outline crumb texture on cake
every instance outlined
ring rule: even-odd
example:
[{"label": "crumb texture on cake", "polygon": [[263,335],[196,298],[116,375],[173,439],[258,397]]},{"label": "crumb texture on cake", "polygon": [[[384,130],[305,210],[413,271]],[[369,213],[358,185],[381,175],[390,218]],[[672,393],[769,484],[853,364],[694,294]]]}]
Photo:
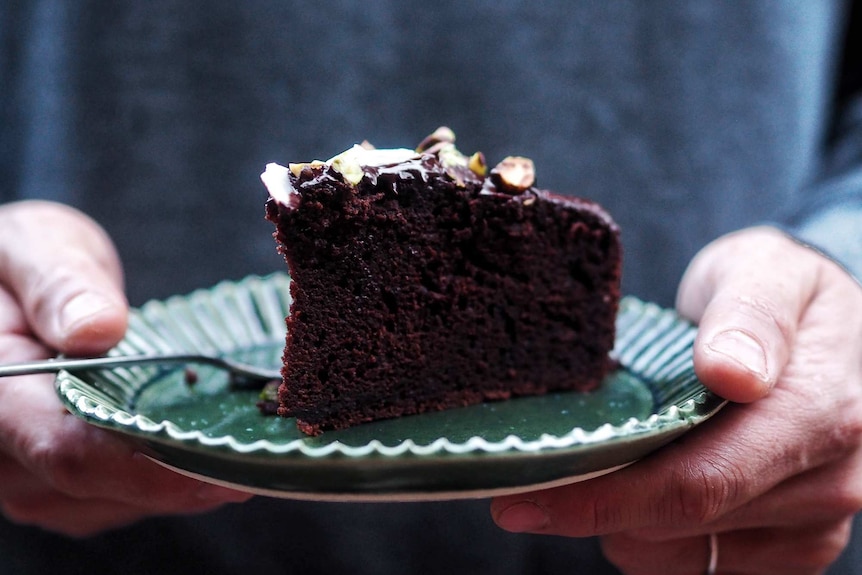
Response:
[{"label": "crumb texture on cake", "polygon": [[588,390],[598,386],[609,367],[619,293],[620,265],[619,231],[609,216],[593,202],[559,196],[530,185],[511,189],[497,171],[486,176],[483,159],[462,157],[449,142],[432,142],[408,158],[402,153],[394,164],[360,165],[362,177],[355,178],[356,170],[326,162],[291,165],[288,175],[290,194],[273,194],[267,205],[267,216],[276,226],[275,239],[290,268],[292,301],[284,359],[284,381],[279,391],[280,414],[295,416],[302,431],[312,434],[374,420],[558,390]]}]

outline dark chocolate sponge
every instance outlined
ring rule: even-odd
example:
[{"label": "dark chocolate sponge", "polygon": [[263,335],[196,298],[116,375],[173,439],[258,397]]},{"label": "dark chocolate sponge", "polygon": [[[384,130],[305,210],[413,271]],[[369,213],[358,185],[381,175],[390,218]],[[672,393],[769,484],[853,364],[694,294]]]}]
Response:
[{"label": "dark chocolate sponge", "polygon": [[369,421],[555,390],[591,390],[599,384],[609,368],[619,294],[620,247],[616,225],[598,205],[584,200],[561,197],[533,187],[530,161],[513,158],[486,177],[480,155],[469,161],[444,140],[407,159],[353,150],[331,160],[282,168],[283,190],[273,193],[273,177],[265,178],[272,194],[267,204],[267,218],[276,224],[275,238],[291,272],[293,304],[289,315],[279,413],[296,417],[300,429],[309,435]]}]

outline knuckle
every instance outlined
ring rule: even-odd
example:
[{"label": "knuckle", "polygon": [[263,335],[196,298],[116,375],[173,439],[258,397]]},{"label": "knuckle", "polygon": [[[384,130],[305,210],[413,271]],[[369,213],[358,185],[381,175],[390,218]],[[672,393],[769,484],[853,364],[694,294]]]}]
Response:
[{"label": "knuckle", "polygon": [[33,299],[31,301],[32,312],[37,318],[55,313],[59,303],[70,300],[86,287],[81,281],[81,269],[88,269],[80,265],[87,263],[80,257],[71,252],[64,262],[54,267],[50,273],[32,274],[31,279],[31,284],[27,286],[27,291]]},{"label": "knuckle", "polygon": [[739,498],[746,483],[744,470],[726,458],[715,456],[703,458],[696,463],[684,467],[674,475],[668,490],[670,501],[671,517],[669,518],[672,523],[694,526],[708,524],[717,520],[729,510]]},{"label": "knuckle", "polygon": [[32,467],[49,486],[62,493],[77,496],[85,495],[83,488],[86,484],[85,477],[87,466],[80,451],[73,443],[60,440],[54,437],[40,437],[35,439],[28,445],[26,457]]},{"label": "knuckle", "polygon": [[746,294],[736,296],[737,309],[757,322],[774,330],[786,341],[792,341],[796,319],[787,313],[787,305],[782,305],[767,296]]},{"label": "knuckle", "polygon": [[599,498],[592,502],[589,508],[590,515],[592,519],[591,533],[602,533],[613,532],[623,522],[619,512],[619,507],[610,503],[603,498]]}]

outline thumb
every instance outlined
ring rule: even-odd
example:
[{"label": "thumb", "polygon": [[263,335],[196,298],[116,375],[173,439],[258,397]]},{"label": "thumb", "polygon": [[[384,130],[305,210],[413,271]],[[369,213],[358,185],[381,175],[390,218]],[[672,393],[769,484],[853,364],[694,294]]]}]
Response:
[{"label": "thumb", "polygon": [[90,355],[104,352],[121,339],[127,326],[127,304],[124,296],[121,265],[112,243],[105,233],[95,222],[74,209],[55,203],[39,201],[26,201],[0,206],[0,284],[6,287],[17,300],[33,334],[52,348],[70,355]]},{"label": "thumb", "polygon": [[765,396],[776,383],[789,358],[800,319],[817,288],[818,256],[778,231],[770,228],[754,228],[725,236],[710,244],[695,257],[681,281],[676,305],[681,314],[700,324],[694,350],[695,371],[704,384],[719,395],[732,401],[749,402]]}]

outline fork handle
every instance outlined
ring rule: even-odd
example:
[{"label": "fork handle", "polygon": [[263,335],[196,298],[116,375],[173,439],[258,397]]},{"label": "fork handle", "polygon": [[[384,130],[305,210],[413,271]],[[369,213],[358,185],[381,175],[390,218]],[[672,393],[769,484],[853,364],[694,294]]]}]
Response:
[{"label": "fork handle", "polygon": [[[45,373],[55,373],[60,370],[77,371],[88,369],[102,369],[145,364],[208,363],[207,359],[198,355],[178,354],[176,355],[145,355],[115,356],[84,358],[59,358],[10,364],[0,365],[0,377],[27,375]],[[218,360],[213,358],[212,363],[217,364]]]}]

